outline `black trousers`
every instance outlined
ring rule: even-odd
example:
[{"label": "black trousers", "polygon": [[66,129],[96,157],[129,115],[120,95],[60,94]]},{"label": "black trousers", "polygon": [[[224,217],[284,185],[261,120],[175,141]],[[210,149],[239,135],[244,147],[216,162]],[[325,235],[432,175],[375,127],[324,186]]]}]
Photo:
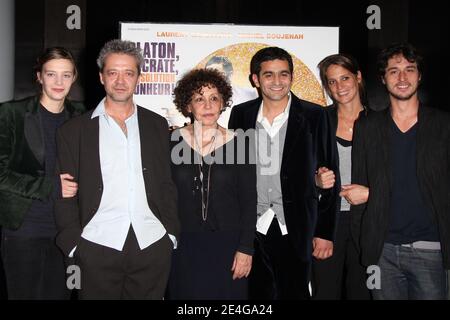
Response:
[{"label": "black trousers", "polygon": [[287,234],[282,236],[277,219],[273,219],[266,236],[256,231],[255,252],[253,259],[253,264],[249,279],[249,298],[255,300],[306,300],[310,298],[310,294],[308,288],[310,269],[310,263],[302,261],[298,258]]},{"label": "black trousers", "polygon": [[366,285],[366,278],[367,280],[366,270],[360,263],[359,255],[350,232],[350,213],[346,212],[341,212],[339,217],[332,257],[325,260],[313,259],[312,276],[312,291],[314,300],[339,300],[343,299],[352,300],[368,300],[371,298],[370,293]]},{"label": "black trousers", "polygon": [[1,250],[7,286],[8,299],[47,300],[47,299],[56,300],[65,300],[70,298],[70,290],[67,289],[66,282],[66,272],[63,254],[56,245],[54,238],[27,238],[2,235]]},{"label": "black trousers", "polygon": [[144,249],[140,249],[133,229],[130,228],[123,250],[119,251],[89,241],[82,238],[75,252],[75,260],[81,271],[81,288],[78,295],[80,299],[144,299],[161,300],[165,292],[169,274],[173,244],[167,234],[161,239]]}]

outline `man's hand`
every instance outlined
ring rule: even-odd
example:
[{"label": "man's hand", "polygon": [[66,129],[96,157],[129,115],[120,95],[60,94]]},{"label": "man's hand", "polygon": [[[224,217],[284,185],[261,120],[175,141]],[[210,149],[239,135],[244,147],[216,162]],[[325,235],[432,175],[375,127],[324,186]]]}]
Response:
[{"label": "man's hand", "polygon": [[333,171],[325,167],[320,167],[317,171],[315,176],[315,180],[316,186],[322,189],[329,189],[333,187],[335,182],[335,175]]},{"label": "man's hand", "polygon": [[70,198],[75,196],[78,190],[78,184],[72,180],[74,179],[70,174],[66,173],[60,175],[62,190],[62,197],[65,198]]},{"label": "man's hand", "polygon": [[322,259],[320,260],[326,259],[332,256],[333,252],[333,242],[328,240],[315,237],[313,239],[313,256],[317,259]]},{"label": "man's hand", "polygon": [[234,257],[233,265],[231,270],[233,273],[233,280],[242,278],[243,277],[248,277],[249,274],[251,270],[252,264],[252,256],[237,251]]},{"label": "man's hand", "polygon": [[340,196],[345,198],[351,205],[357,205],[365,203],[368,201],[369,193],[369,188],[366,187],[361,185],[355,184],[351,184],[347,185],[343,185],[341,186],[342,190],[339,194]]}]

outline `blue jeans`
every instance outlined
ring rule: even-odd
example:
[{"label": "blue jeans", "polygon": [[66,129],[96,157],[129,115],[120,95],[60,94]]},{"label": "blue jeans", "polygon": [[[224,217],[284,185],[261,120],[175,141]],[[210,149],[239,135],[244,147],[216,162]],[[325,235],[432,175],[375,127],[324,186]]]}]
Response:
[{"label": "blue jeans", "polygon": [[374,300],[445,300],[447,296],[447,275],[443,265],[441,250],[420,249],[385,243],[379,263],[381,280],[381,288],[372,290]]}]

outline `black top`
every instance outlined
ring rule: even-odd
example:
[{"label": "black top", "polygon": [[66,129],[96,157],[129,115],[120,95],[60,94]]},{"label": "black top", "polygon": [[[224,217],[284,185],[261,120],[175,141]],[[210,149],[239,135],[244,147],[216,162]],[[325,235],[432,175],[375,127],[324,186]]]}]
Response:
[{"label": "black top", "polygon": [[416,161],[417,163],[417,123],[406,132],[401,132],[391,117],[390,147],[391,157],[391,174],[392,188],[390,202],[390,220],[389,229],[386,242],[394,244],[398,244],[411,243],[415,241],[439,241],[439,236],[436,224],[432,220],[432,216],[430,206],[426,204],[418,183]]},{"label": "black top", "polygon": [[25,216],[23,223],[19,229],[15,231],[5,229],[5,233],[16,236],[40,238],[43,237],[48,237],[52,238],[57,234],[54,215],[54,201],[57,192],[61,192],[59,179],[56,173],[56,130],[65,122],[65,112],[55,114],[50,112],[44,107],[41,104],[38,111],[40,116],[43,133],[45,150],[45,176],[54,181],[54,187],[51,196],[45,200],[33,200],[32,204]]},{"label": "black top", "polygon": [[336,140],[341,146],[346,147],[351,147],[352,145],[352,140],[346,140],[337,136],[336,135]]},{"label": "black top", "polygon": [[[248,142],[243,149],[239,145],[241,140],[236,137],[203,158],[195,151],[180,137],[178,141],[172,141],[172,175],[178,190],[178,209],[182,232],[192,232],[239,231],[240,237],[238,251],[248,254],[253,254],[253,243],[256,225],[256,164],[250,164]],[[205,222],[202,216],[202,190],[203,188],[204,203],[208,199],[207,215]],[[173,158],[179,155],[184,160],[180,163]],[[203,178],[200,177],[200,170],[203,170]],[[240,158],[244,150],[245,158]],[[208,189],[208,177],[209,179],[209,192]]]}]

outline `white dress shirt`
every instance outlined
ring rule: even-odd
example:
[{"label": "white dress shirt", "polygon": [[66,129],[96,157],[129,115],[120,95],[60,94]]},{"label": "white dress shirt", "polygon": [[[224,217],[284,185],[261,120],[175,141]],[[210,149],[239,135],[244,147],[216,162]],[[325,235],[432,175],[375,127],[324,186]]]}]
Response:
[{"label": "white dress shirt", "polygon": [[[291,102],[291,96],[289,93],[289,99],[284,111],[274,118],[271,125],[269,121],[264,115],[264,103],[262,102],[258,112],[257,118],[257,122],[261,124],[267,133],[271,138],[275,137],[288,119]],[[258,218],[256,227],[257,231],[265,235],[266,235],[274,217],[275,217],[275,212],[270,208],[259,217]],[[288,233],[284,218],[282,219],[278,219],[278,222],[282,235],[286,235]],[[256,149],[259,150],[259,148]]]}]

